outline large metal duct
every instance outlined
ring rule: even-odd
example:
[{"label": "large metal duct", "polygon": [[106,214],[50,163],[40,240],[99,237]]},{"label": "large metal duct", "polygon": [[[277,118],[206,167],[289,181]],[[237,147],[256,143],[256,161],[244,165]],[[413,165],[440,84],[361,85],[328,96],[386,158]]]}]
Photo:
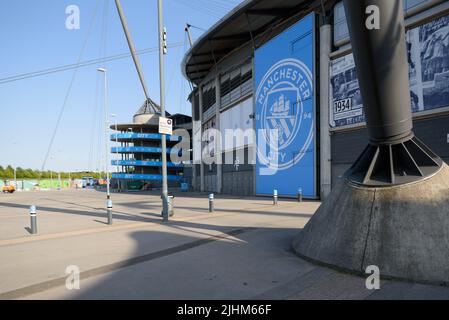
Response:
[{"label": "large metal duct", "polygon": [[[376,186],[402,184],[417,181],[435,173],[442,166],[442,160],[414,136],[411,111],[406,44],[402,1],[368,0],[357,1],[345,0],[344,3],[355,61],[363,102],[370,143],[353,166],[348,177],[351,181],[360,184]],[[370,6],[374,6],[373,14],[378,15],[380,23],[379,29],[369,29],[366,25],[366,20],[370,18],[366,11],[371,12]]]},{"label": "large metal duct", "polygon": [[[449,285],[449,167],[435,154],[414,136],[411,112],[402,0],[344,0],[345,8],[366,117],[369,137],[368,146],[351,168],[339,182],[293,242],[293,249],[303,258],[340,269],[364,274],[367,266],[376,265],[384,277]],[[380,24],[378,29],[367,28],[366,21],[372,12],[370,6],[377,6]]]}]

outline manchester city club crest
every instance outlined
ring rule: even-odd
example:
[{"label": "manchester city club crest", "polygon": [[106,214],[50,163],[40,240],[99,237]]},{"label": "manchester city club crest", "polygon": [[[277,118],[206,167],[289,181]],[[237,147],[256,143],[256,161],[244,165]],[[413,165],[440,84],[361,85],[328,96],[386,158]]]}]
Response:
[{"label": "manchester city club crest", "polygon": [[[304,63],[296,59],[284,59],[272,66],[264,76],[257,89],[256,98],[257,110],[259,110],[258,119],[260,123],[259,128],[263,130],[264,141],[271,151],[267,153],[258,151],[259,162],[267,166],[272,166],[274,162],[277,170],[285,170],[296,164],[300,163],[301,159],[305,156],[313,140],[314,134],[313,99],[313,88],[312,73]],[[277,141],[270,141],[270,133],[273,129],[277,131]]]}]

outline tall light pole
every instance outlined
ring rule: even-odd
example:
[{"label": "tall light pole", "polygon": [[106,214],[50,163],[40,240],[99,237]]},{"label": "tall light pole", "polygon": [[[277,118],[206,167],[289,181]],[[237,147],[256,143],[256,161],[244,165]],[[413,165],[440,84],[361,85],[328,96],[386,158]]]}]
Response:
[{"label": "tall light pole", "polygon": [[[158,12],[159,54],[159,62],[160,84],[160,98],[161,116],[165,118],[165,90],[164,67],[164,54],[166,53],[165,40],[166,34],[165,30],[163,26],[163,15],[162,0],[158,0]],[[167,172],[167,165],[166,142],[166,135],[162,133],[161,138],[162,160],[162,215],[164,221],[168,221],[168,195]]]},{"label": "tall light pole", "polygon": [[110,187],[109,166],[109,139],[108,135],[109,131],[109,116],[107,96],[107,70],[103,68],[99,68],[96,70],[104,74],[104,104],[105,126],[105,163],[106,167],[105,168],[106,173],[107,195],[107,200],[111,199],[110,198]]}]

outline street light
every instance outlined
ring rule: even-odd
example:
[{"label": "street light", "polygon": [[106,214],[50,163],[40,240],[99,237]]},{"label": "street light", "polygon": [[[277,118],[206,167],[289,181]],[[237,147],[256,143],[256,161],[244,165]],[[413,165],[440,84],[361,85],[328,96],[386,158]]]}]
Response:
[{"label": "street light", "polygon": [[104,103],[105,125],[105,160],[106,166],[105,168],[106,172],[107,194],[107,198],[109,201],[110,197],[110,188],[109,167],[109,163],[108,165],[109,159],[109,141],[108,137],[109,129],[109,121],[108,117],[109,113],[108,111],[107,90],[107,70],[103,68],[97,68],[97,71],[103,73],[104,77]]}]

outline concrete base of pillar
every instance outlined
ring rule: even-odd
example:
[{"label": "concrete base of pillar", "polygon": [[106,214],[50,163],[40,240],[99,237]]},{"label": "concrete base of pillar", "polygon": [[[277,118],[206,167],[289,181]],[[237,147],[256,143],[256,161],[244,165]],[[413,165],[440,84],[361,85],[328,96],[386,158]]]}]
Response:
[{"label": "concrete base of pillar", "polygon": [[298,254],[306,259],[347,271],[364,274],[367,266],[372,265],[379,266],[381,277],[401,279],[417,282],[444,284],[449,285],[449,167],[444,163],[441,170],[425,180],[415,183],[396,187],[376,188],[364,188],[355,186],[343,180],[339,183],[301,232],[294,240],[293,247]]}]

